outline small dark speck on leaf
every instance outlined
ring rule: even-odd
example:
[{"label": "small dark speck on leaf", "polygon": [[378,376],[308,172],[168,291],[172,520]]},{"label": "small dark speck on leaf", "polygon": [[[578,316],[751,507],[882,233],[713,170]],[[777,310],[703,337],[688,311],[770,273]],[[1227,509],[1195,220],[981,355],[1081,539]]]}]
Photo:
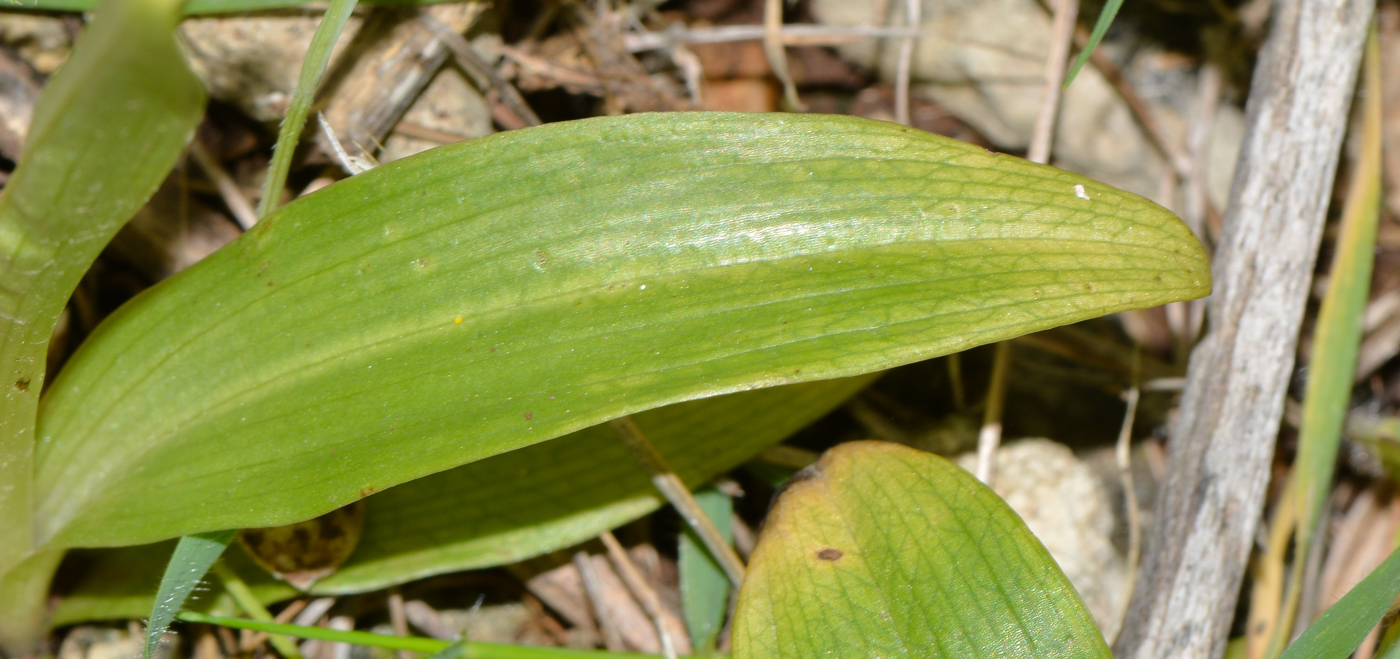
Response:
[{"label": "small dark speck on leaf", "polygon": [[17,390],[23,392],[28,391],[31,380],[27,377],[24,377],[17,380],[14,385]]},{"label": "small dark speck on leaf", "polygon": [[525,413],[524,417],[527,421],[533,418],[533,414],[532,412],[529,412]]},{"label": "small dark speck on leaf", "polygon": [[1154,280],[1159,283],[1162,282],[1162,277],[1159,275],[1154,277]]},{"label": "small dark speck on leaf", "polygon": [[845,554],[842,551],[834,548],[826,548],[816,552],[816,557],[821,560],[828,561],[835,561],[840,559]]},{"label": "small dark speck on leaf", "polygon": [[363,487],[359,492],[359,494],[362,498],[367,497],[374,493],[375,489],[371,486]]}]

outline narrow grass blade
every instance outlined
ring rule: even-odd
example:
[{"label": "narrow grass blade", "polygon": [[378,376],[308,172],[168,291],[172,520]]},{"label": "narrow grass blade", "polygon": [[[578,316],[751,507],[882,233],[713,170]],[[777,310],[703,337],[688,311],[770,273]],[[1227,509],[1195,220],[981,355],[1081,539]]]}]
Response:
[{"label": "narrow grass blade", "polygon": [[[691,529],[686,528],[681,535],[678,550],[679,584],[683,616],[695,653],[703,655],[712,654],[728,608],[730,585],[725,573]],[[733,505],[730,497],[712,487],[695,492],[695,498],[712,522],[722,533],[727,541],[732,542]]]},{"label": "narrow grass blade", "polygon": [[143,655],[145,659],[151,658],[160,639],[195,588],[223,553],[236,533],[230,530],[205,533],[182,537],[176,546],[161,580],[148,622]]},{"label": "narrow grass blade", "polygon": [[789,483],[766,520],[749,566],[749,576],[741,589],[733,629],[733,659],[772,659],[822,657],[895,657],[953,659],[969,657],[1110,659],[1111,655],[1093,618],[1047,551],[1003,500],[970,474],[945,459],[896,444],[864,441],[839,445]]},{"label": "narrow grass blade", "polygon": [[1280,659],[1342,659],[1353,653],[1369,633],[1382,619],[1391,604],[1400,593],[1400,551],[1396,551],[1369,575],[1325,612],[1294,642],[1283,653]]},{"label": "narrow grass blade", "polygon": [[327,68],[333,48],[356,4],[356,0],[332,0],[315,32],[302,67],[296,88],[288,107],[287,115],[281,125],[257,214],[260,219],[267,216],[280,205],[287,175],[317,90]]},{"label": "narrow grass blade", "polygon": [[466,659],[468,650],[464,641],[457,641],[429,655],[426,659]]},{"label": "narrow grass blade", "polygon": [[58,545],[104,546],[139,543],[215,528],[280,525],[306,519],[388,487],[657,406],[744,390],[866,373],[1120,310],[1197,297],[1209,291],[1209,269],[1199,242],[1177,218],[1149,201],[1079,176],[901,126],[844,116],[699,113],[639,113],[541,126],[443,147],[351,177],[287,206],[224,249],[134,299],[108,319],[70,361],[42,408],[36,475],[40,538]]},{"label": "narrow grass blade", "polygon": [[1105,5],[1092,31],[1079,56],[1064,81],[1063,87],[1068,88],[1081,68],[1089,59],[1093,51],[1102,40],[1121,7],[1123,0],[1107,0]]},{"label": "narrow grass blade", "polygon": [[[241,577],[223,562],[213,564],[211,572],[218,578],[226,591],[245,614],[257,621],[270,623],[274,622],[274,618]],[[283,659],[303,659],[297,646],[292,640],[283,635],[273,634],[267,640]]]},{"label": "narrow grass blade", "polygon": [[1364,57],[1364,95],[1361,151],[1345,203],[1328,286],[1318,314],[1294,469],[1296,506],[1298,516],[1292,577],[1267,657],[1275,656],[1291,636],[1290,612],[1297,610],[1303,566],[1310,552],[1315,551],[1313,534],[1329,493],[1341,436],[1350,402],[1365,309],[1370,289],[1377,233],[1381,187],[1381,105],[1378,39],[1373,26]]},{"label": "narrow grass blade", "polygon": [[465,641],[450,642],[427,638],[393,636],[354,631],[340,631],[326,628],[264,622],[187,612],[182,612],[178,618],[187,622],[202,623],[296,637],[423,653],[438,653],[454,646],[461,646],[462,652],[458,656],[464,659],[554,659],[591,657],[613,659],[639,659],[656,657],[652,655],[626,652],[610,652],[549,647],[536,647]]}]

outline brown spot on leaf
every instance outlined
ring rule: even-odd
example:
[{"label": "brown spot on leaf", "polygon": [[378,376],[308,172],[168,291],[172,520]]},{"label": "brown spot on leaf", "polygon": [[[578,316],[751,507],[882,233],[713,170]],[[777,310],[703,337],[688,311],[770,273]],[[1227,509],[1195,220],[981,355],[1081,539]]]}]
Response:
[{"label": "brown spot on leaf", "polygon": [[363,497],[367,497],[374,493],[375,489],[371,486],[366,486],[359,491],[359,495],[363,498]]},{"label": "brown spot on leaf", "polygon": [[23,392],[27,392],[29,388],[31,380],[27,377],[24,377],[17,379],[14,385],[17,390]]},{"label": "brown spot on leaf", "polygon": [[835,561],[840,559],[845,554],[842,551],[834,548],[824,548],[816,553],[816,557],[820,560],[829,561]]},{"label": "brown spot on leaf", "polygon": [[524,417],[527,421],[533,418],[533,414],[532,412],[529,412],[525,413]]}]

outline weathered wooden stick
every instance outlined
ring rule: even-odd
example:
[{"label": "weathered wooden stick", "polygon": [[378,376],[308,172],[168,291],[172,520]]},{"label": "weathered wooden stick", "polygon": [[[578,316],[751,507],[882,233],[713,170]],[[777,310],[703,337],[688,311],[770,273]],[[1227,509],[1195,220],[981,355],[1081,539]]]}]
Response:
[{"label": "weathered wooden stick", "polygon": [[[384,139],[431,81],[451,54],[434,31],[416,18],[421,15],[428,15],[457,32],[465,31],[481,12],[481,6],[473,4],[450,4],[417,9],[410,7],[377,7],[348,50],[349,63],[334,69],[320,95],[327,101],[322,113],[344,145],[358,145],[370,151]],[[333,153],[328,137],[318,130],[316,139],[326,153]]]},{"label": "weathered wooden stick", "polygon": [[1180,415],[1171,437],[1169,462],[1145,559],[1115,656],[1136,659],[1222,657],[1248,555],[1254,539],[1308,291],[1373,0],[1275,0],[1273,25],[1255,71],[1247,109],[1248,125],[1214,266],[1215,290],[1209,301],[1209,333],[1192,354]]}]

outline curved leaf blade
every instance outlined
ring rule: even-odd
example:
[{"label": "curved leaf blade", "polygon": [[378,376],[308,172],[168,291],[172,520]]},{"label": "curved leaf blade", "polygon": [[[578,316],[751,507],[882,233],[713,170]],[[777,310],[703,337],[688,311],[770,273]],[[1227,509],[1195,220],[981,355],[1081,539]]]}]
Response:
[{"label": "curved leaf blade", "polygon": [[[452,469],[401,485],[366,499],[365,536],[349,561],[337,573],[314,584],[313,595],[341,595],[365,592],[443,573],[509,564],[577,544],[650,513],[665,504],[643,471],[609,427],[596,426],[571,435]],[[683,481],[695,487],[737,466],[765,448],[824,415],[873,380],[873,375],[771,388],[694,401],[643,412],[633,417]],[[54,614],[55,624],[136,617],[151,609],[151,585],[159,579],[162,565],[150,557],[168,555],[169,547],[142,546],[143,551],[120,549],[87,553],[85,575],[64,594]],[[240,551],[231,551],[226,559],[266,604],[292,597],[298,592],[262,572]],[[218,610],[213,598],[206,598],[200,610]]]},{"label": "curved leaf blade", "polygon": [[53,544],[97,546],[142,542],[213,528],[278,525],[304,519],[393,485],[649,408],[729,392],[869,372],[1111,312],[1204,295],[1210,275],[1199,243],[1176,217],[1141,198],[1074,175],[897,125],[839,116],[658,113],[547,125],[446,147],[356,176],[285,207],[229,247],[144,294],[113,315],[71,362],[41,411],[37,477],[39,536]]},{"label": "curved leaf blade", "polygon": [[[71,57],[46,85],[35,110],[20,162],[0,194],[0,379],[0,548],[0,576],[9,571],[35,547],[29,533],[34,502],[31,482],[36,439],[35,426],[40,393],[46,380],[46,352],[54,326],[82,276],[115,233],[155,191],[170,170],[203,112],[204,88],[183,61],[173,36],[181,4],[176,0],[108,1],[99,5],[91,27],[83,33]],[[0,610],[0,643],[12,635],[6,629],[15,617]]]},{"label": "curved leaf blade", "polygon": [[[636,460],[606,424],[442,472],[391,489],[367,499],[365,537],[347,565],[312,588],[318,594],[348,594],[382,588],[429,575],[508,564],[572,546],[651,513],[665,504]],[[634,418],[677,474],[688,484],[695,487],[743,463],[764,448],[779,441],[829,412],[872,380],[869,376],[771,388],[688,402],[639,413]]]},{"label": "curved leaf blade", "polygon": [[1089,60],[1093,51],[1103,39],[1122,5],[1122,0],[1108,0],[1101,12],[1091,33],[1083,47],[1080,54],[1071,68],[1063,84],[1063,88],[1068,88],[1084,64]]},{"label": "curved leaf blade", "polygon": [[995,493],[944,458],[894,444],[866,441],[843,444],[828,451],[817,464],[795,476],[766,520],[741,590],[734,626],[734,659],[831,656],[968,657],[1111,657],[1091,615],[1051,557],[1025,525]]}]

